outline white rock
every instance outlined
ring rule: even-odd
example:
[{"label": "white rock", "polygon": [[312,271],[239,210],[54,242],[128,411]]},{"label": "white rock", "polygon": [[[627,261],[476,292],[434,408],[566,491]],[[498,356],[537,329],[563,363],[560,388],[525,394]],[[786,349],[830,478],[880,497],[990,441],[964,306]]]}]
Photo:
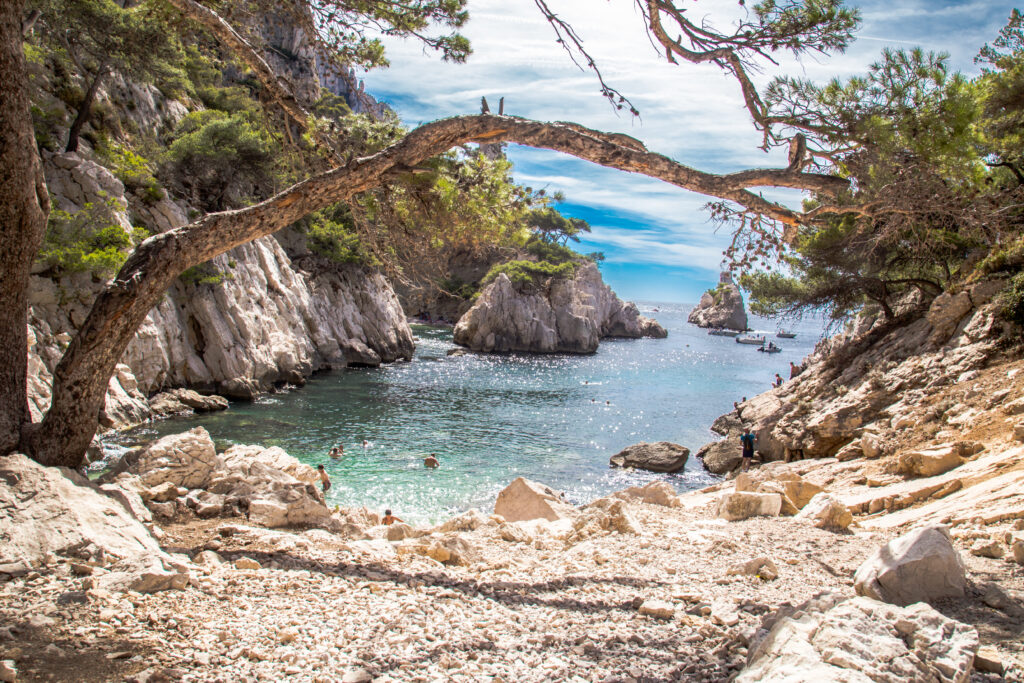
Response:
[{"label": "white rock", "polygon": [[681,501],[675,490],[669,483],[662,481],[654,481],[642,487],[634,486],[615,493],[614,497],[630,500],[630,499],[649,504],[667,507],[681,507]]},{"label": "white rock", "polygon": [[775,616],[771,630],[751,649],[747,665],[735,680],[739,683],[845,681],[849,682],[890,681],[937,681],[964,683],[969,680],[979,641],[977,632],[969,626],[949,619],[922,602],[903,608],[861,597],[844,600],[833,594],[823,594],[796,608]]},{"label": "white rock", "polygon": [[571,505],[565,502],[561,494],[542,484],[518,477],[499,493],[495,506],[494,513],[503,516],[508,523],[541,518],[551,521],[567,517],[572,513],[573,509]]},{"label": "white rock", "polygon": [[852,511],[836,496],[825,491],[814,496],[795,518],[797,519],[807,521],[819,528],[834,530],[840,530],[847,529],[853,521]]},{"label": "white rock", "polygon": [[958,553],[952,545],[947,526],[929,525],[912,531],[890,542],[871,555],[858,569],[854,578],[856,592],[860,595],[899,605],[963,596],[966,584],[965,569]]},{"label": "white rock", "polygon": [[755,516],[779,516],[782,505],[782,496],[776,493],[761,493],[741,491],[723,493],[718,499],[717,512],[717,517],[731,521],[740,520]]},{"label": "white rock", "polygon": [[647,599],[642,602],[638,610],[640,614],[651,616],[662,619],[672,619],[675,613],[675,609],[672,603],[660,600],[652,599]]},{"label": "white rock", "polygon": [[732,575],[755,576],[768,581],[778,578],[779,573],[776,565],[773,560],[765,556],[760,556],[739,564],[730,567],[727,571],[727,575]]},{"label": "white rock", "polygon": [[0,660],[0,683],[16,683],[18,676],[18,672],[16,666],[15,661],[10,659]]},{"label": "white rock", "polygon": [[243,570],[258,570],[262,568],[262,565],[257,561],[251,558],[245,557],[239,557],[234,564],[236,569]]},{"label": "white rock", "polygon": [[963,460],[960,454],[960,448],[955,444],[945,444],[934,448],[915,450],[903,453],[898,458],[899,471],[909,474],[924,477],[934,476],[950,470],[962,464]]},{"label": "white rock", "polygon": [[208,433],[203,427],[197,427],[187,432],[165,436],[135,454],[131,454],[126,458],[129,462],[129,471],[139,476],[145,486],[150,489],[166,482],[189,489],[204,488],[218,463],[213,442]]},{"label": "white rock", "polygon": [[985,557],[996,559],[1002,558],[1005,554],[1005,549],[1002,543],[994,539],[980,539],[970,549],[971,554],[976,556]]}]

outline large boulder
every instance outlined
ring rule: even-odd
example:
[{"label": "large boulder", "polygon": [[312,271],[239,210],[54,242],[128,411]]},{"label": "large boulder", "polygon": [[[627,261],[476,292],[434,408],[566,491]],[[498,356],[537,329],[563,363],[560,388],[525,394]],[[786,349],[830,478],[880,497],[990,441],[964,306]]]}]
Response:
[{"label": "large boulder", "polygon": [[737,435],[719,441],[706,444],[697,451],[696,456],[703,464],[706,469],[713,474],[724,475],[738,468],[742,463],[742,449],[740,440]]},{"label": "large boulder", "polygon": [[806,480],[793,472],[785,471],[779,471],[773,467],[764,467],[752,472],[745,472],[738,475],[735,480],[735,490],[766,493],[779,493],[782,497],[782,514],[795,515],[816,495],[823,491],[823,487]]},{"label": "large boulder", "polygon": [[551,521],[569,517],[573,510],[572,506],[564,501],[562,494],[542,484],[518,477],[499,493],[494,510],[495,514],[500,515],[508,522],[524,521],[541,518]]},{"label": "large boulder", "polygon": [[911,475],[923,477],[934,476],[948,471],[960,465],[964,462],[959,444],[952,443],[936,446],[932,448],[915,450],[902,453],[898,458],[897,464],[900,472]]},{"label": "large boulder", "polygon": [[742,491],[735,491],[721,495],[718,501],[717,510],[717,516],[728,521],[735,521],[757,516],[777,516],[781,513],[782,497],[779,493],[762,493]]},{"label": "large boulder", "polygon": [[852,513],[846,504],[836,496],[830,493],[822,492],[814,496],[795,517],[799,520],[806,521],[819,528],[837,531],[847,529],[853,521]]},{"label": "large boulder", "polygon": [[901,605],[963,596],[966,584],[965,569],[959,554],[952,545],[947,526],[929,525],[914,530],[897,538],[880,548],[861,565],[854,576],[855,589],[858,594],[878,600]]},{"label": "large boulder", "polygon": [[165,436],[141,450],[127,455],[129,472],[139,476],[145,486],[151,488],[167,482],[190,489],[205,487],[218,463],[214,444],[208,432],[202,427],[197,427],[187,432]]},{"label": "large boulder", "polygon": [[965,683],[969,680],[980,639],[975,629],[946,617],[927,605],[919,603],[903,608],[861,597],[846,600],[826,592],[797,607],[784,608],[766,620],[767,634],[750,649],[747,665],[735,680],[739,683],[846,681],[851,682],[890,681],[927,681]]},{"label": "large boulder", "polygon": [[689,456],[689,449],[674,443],[664,441],[653,443],[642,442],[631,446],[610,457],[610,465],[614,467],[626,467],[666,473],[676,472],[683,469]]},{"label": "large boulder", "polygon": [[724,328],[741,331],[747,329],[747,317],[744,307],[742,296],[738,287],[730,278],[723,279],[716,288],[705,292],[702,296],[698,304],[690,313],[688,317],[688,322],[704,328]]},{"label": "large boulder", "polygon": [[[72,470],[42,466],[21,454],[13,454],[0,459],[0,565],[34,567],[51,555],[101,565],[112,565],[120,580],[112,588],[128,588],[142,592],[181,587],[188,577],[186,569],[164,552],[148,530],[123,504],[121,496],[112,497]],[[167,577],[163,583],[154,579],[153,573]]]}]

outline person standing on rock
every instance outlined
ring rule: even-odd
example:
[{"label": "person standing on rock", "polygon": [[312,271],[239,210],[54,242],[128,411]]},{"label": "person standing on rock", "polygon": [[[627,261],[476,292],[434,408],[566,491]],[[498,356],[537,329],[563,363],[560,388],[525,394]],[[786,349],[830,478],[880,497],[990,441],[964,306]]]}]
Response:
[{"label": "person standing on rock", "polygon": [[795,364],[794,362],[790,361],[790,379],[797,377],[802,371],[802,367]]},{"label": "person standing on rock", "polygon": [[323,465],[322,464],[317,466],[317,470],[322,486],[324,494],[328,491],[331,486],[331,483],[328,475]]},{"label": "person standing on rock", "polygon": [[742,471],[748,471],[754,455],[754,444],[756,440],[749,427],[744,429],[744,433],[740,437],[742,448]]}]

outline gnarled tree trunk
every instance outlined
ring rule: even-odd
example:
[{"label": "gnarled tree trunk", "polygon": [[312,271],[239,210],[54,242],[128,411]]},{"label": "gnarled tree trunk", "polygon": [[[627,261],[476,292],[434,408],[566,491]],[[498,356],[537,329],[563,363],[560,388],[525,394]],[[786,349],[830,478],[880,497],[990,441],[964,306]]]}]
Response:
[{"label": "gnarled tree trunk", "polygon": [[24,87],[27,77],[22,47],[24,0],[4,0],[0,5],[0,148],[0,455],[16,448],[21,428],[29,419],[26,385],[27,357],[27,288],[32,263],[42,243],[49,209],[49,200],[36,147],[28,97]]}]

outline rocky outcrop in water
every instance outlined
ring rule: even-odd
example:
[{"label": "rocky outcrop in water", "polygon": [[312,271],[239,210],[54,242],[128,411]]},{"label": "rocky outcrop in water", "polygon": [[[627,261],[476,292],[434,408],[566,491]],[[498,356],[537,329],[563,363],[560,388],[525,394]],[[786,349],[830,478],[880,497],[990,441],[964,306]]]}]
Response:
[{"label": "rocky outcrop in water", "polygon": [[742,331],[747,329],[747,316],[744,306],[742,295],[738,287],[728,275],[723,275],[717,288],[704,292],[698,304],[690,313],[688,317],[688,322],[704,328],[722,328]]},{"label": "rocky outcrop in water", "polygon": [[640,316],[635,304],[622,302],[603,281],[595,263],[580,264],[574,277],[550,279],[539,286],[515,286],[505,274],[501,274],[483,290],[473,307],[462,316],[455,328],[454,341],[475,351],[491,352],[570,353],[593,353],[597,348],[600,339],[608,337],[640,338],[647,330],[648,336],[667,336],[660,324]]}]

